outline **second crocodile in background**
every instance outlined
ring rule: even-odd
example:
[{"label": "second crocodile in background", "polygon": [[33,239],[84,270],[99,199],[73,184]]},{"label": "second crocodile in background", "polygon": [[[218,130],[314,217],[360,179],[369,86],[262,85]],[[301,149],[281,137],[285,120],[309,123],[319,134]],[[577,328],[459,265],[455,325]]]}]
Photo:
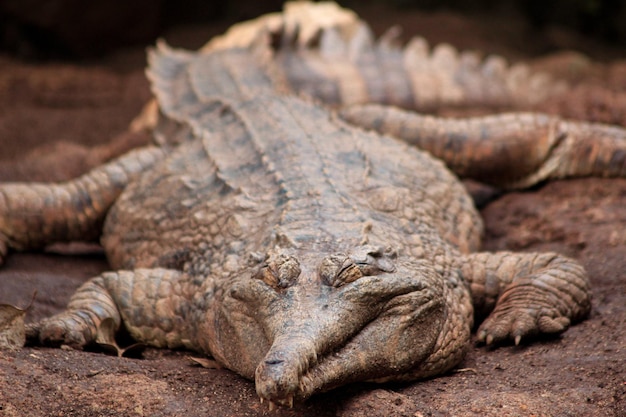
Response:
[{"label": "second crocodile in background", "polygon": [[[222,365],[254,381],[260,399],[286,406],[310,396],[355,381],[406,381],[437,375],[458,365],[467,350],[475,319],[484,320],[478,329],[478,339],[488,344],[510,340],[515,343],[538,334],[558,334],[588,314],[591,306],[588,276],[576,261],[554,253],[479,252],[482,223],[464,186],[442,161],[395,138],[353,127],[319,104],[292,93],[293,83],[276,62],[269,35],[289,34],[286,26],[257,33],[261,41],[246,45],[212,46],[197,54],[161,46],[151,52],[149,74],[161,114],[155,133],[165,144],[138,149],[65,184],[4,184],[0,186],[0,242],[5,251],[35,248],[54,242],[100,237],[113,270],[87,281],[74,295],[66,311],[27,328],[31,341],[82,347],[96,342],[103,329],[117,330],[124,326],[133,338],[153,346],[191,349],[212,356]],[[583,155],[597,172],[615,173],[622,150],[608,146],[625,132],[615,128],[571,123],[539,115],[520,115],[458,123],[467,136],[458,135],[449,122],[421,118],[418,127],[438,133],[417,138],[461,174],[500,172],[516,186],[556,176],[588,174]],[[539,151],[511,154],[524,174],[510,173],[511,165],[500,160],[509,151],[488,134],[477,153],[475,132],[488,132],[484,126],[502,126],[502,120],[524,132],[546,130],[558,134],[549,140],[528,134],[510,138],[522,151],[540,143]],[[369,111],[374,129],[410,125],[385,122],[384,113],[368,107],[342,111],[342,117],[357,120]],[[582,143],[594,150],[592,158],[568,143]],[[607,137],[606,142],[589,140],[593,135]],[[589,136],[563,135],[569,131]]]}]

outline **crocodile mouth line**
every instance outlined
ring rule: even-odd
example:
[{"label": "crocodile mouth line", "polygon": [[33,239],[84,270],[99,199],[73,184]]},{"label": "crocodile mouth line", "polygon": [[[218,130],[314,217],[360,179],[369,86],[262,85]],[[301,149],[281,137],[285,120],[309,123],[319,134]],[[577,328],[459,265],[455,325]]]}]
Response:
[{"label": "crocodile mouth line", "polygon": [[[342,385],[340,374],[331,371],[342,368],[338,366],[333,366],[333,362],[341,360],[342,356],[347,355],[348,346],[354,338],[350,338],[340,345],[322,354],[318,353],[312,356],[306,365],[301,367],[297,373],[297,385],[285,395],[281,396],[275,396],[270,399],[259,394],[261,404],[267,403],[270,411],[283,407],[293,408],[295,403],[303,402],[313,394],[331,390],[336,387]],[[335,384],[331,382],[334,378],[338,380]]]}]

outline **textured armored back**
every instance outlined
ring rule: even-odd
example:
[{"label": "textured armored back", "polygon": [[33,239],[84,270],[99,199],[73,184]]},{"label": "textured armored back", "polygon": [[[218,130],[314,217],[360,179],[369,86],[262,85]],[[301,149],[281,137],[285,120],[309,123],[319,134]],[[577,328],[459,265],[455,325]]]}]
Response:
[{"label": "textured armored back", "polygon": [[330,2],[322,3],[295,2],[286,3],[284,13],[269,14],[254,20],[235,25],[224,35],[213,39],[204,47],[204,51],[251,46],[264,36],[272,36],[276,64],[293,90],[318,98],[327,104],[344,105],[367,103],[389,104],[422,111],[435,109],[439,106],[527,107],[562,92],[566,87],[565,83],[555,81],[545,74],[532,72],[523,64],[509,65],[504,58],[497,56],[483,57],[472,51],[460,52],[450,45],[442,44],[431,49],[423,38],[415,37],[403,46],[399,38],[399,28],[392,28],[379,38],[375,38],[369,26],[354,13]]},{"label": "textured armored back", "polygon": [[152,84],[152,89],[158,100],[161,110],[170,117],[179,120],[184,114],[186,119],[191,119],[194,114],[187,106],[197,105],[198,99],[204,103],[219,102],[240,102],[264,95],[285,91],[285,87],[279,73],[272,67],[270,51],[261,45],[202,54],[195,54],[183,50],[173,49],[161,42],[155,50],[149,52],[149,67],[146,73]]}]

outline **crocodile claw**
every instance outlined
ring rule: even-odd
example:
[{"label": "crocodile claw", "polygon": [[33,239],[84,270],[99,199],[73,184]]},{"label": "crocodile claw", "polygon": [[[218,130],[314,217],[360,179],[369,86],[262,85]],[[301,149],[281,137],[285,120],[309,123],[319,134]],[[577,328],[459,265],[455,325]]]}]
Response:
[{"label": "crocodile claw", "polygon": [[570,324],[569,318],[561,316],[551,317],[542,312],[522,311],[508,312],[501,314],[497,311],[483,323],[477,334],[479,342],[484,342],[487,346],[497,343],[502,342],[507,339],[511,339],[517,347],[521,342],[522,338],[543,334],[559,334],[566,330]]},{"label": "crocodile claw", "polygon": [[[478,338],[480,342],[484,342],[487,346],[491,346],[494,342],[494,336],[491,334],[487,334],[481,333]],[[521,335],[516,335],[514,339],[515,346],[519,346],[519,345],[521,341],[522,337]]]}]

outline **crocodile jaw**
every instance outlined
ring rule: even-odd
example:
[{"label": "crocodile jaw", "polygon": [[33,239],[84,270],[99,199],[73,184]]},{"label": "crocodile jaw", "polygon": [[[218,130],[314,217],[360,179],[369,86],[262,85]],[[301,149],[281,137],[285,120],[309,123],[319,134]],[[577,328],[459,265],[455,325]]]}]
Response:
[{"label": "crocodile jaw", "polygon": [[441,297],[436,297],[432,287],[408,286],[401,283],[397,286],[405,290],[389,298],[382,298],[380,303],[363,303],[357,308],[341,309],[329,302],[324,315],[313,314],[305,321],[295,320],[300,326],[285,326],[274,339],[267,353],[259,363],[255,372],[256,391],[261,399],[269,401],[271,407],[276,405],[291,406],[295,400],[303,400],[314,394],[357,381],[413,379],[419,377],[420,367],[439,350],[437,344],[442,334],[441,330],[446,319],[446,307]]}]

